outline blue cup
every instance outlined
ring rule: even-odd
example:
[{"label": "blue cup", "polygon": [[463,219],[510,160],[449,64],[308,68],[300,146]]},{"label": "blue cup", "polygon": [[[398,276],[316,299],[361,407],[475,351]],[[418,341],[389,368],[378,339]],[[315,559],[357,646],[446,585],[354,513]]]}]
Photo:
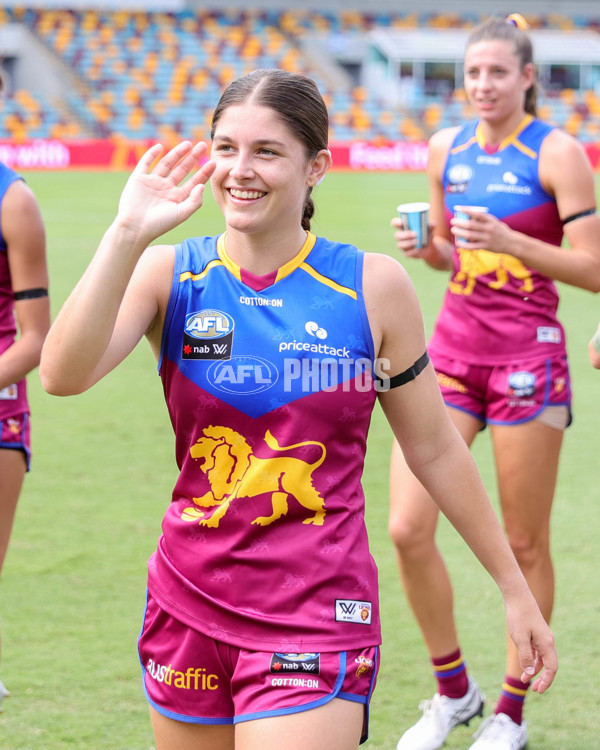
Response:
[{"label": "blue cup", "polygon": [[417,232],[417,247],[421,248],[427,245],[429,241],[429,214],[430,204],[426,202],[415,202],[397,205],[397,214],[402,221],[402,229]]},{"label": "blue cup", "polygon": [[[473,216],[465,211],[465,209],[473,213],[487,213],[488,211],[487,207],[479,206],[459,205],[454,206],[454,217],[458,219],[465,220],[469,220],[473,219]],[[456,239],[457,242],[466,242],[466,238],[457,236]]]}]

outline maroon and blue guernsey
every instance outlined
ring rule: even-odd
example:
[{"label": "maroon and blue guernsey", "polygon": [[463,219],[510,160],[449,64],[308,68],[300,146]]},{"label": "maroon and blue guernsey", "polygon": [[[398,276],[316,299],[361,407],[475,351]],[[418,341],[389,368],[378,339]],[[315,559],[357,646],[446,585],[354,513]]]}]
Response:
[{"label": "maroon and blue guernsey", "polygon": [[[0,354],[7,350],[14,343],[17,331],[14,310],[14,300],[6,242],[0,227]],[[17,383],[9,385],[0,390],[0,421],[28,412],[26,382],[25,378]],[[18,174],[0,162],[0,207],[7,189],[16,181],[22,179]]]},{"label": "maroon and blue guernsey", "polygon": [[[454,246],[453,271],[429,348],[432,354],[437,352],[473,364],[492,365],[565,354],[564,331],[556,316],[559,298],[553,281],[510,255],[481,250],[469,250]],[[554,198],[541,185],[539,175],[539,154],[542,143],[553,128],[527,114],[515,131],[496,148],[487,146],[478,122],[470,123],[460,129],[450,149],[444,173],[443,183],[446,215],[449,222],[456,205],[483,206],[513,229],[550,244],[560,246],[563,238],[562,225]]]},{"label": "maroon and blue guernsey", "polygon": [[292,653],[346,650],[381,643],[376,568],[368,547],[361,480],[368,428],[375,400],[373,343],[362,294],[363,254],[353,247],[308,235],[302,250],[288,263],[269,276],[258,277],[244,271],[227,256],[225,235],[190,239],[177,246],[172,289],[165,322],[159,370],[176,439],[176,458],[180,473],[163,522],[163,534],[149,564],[149,588],[161,606],[177,619],[221,641],[252,650]]}]

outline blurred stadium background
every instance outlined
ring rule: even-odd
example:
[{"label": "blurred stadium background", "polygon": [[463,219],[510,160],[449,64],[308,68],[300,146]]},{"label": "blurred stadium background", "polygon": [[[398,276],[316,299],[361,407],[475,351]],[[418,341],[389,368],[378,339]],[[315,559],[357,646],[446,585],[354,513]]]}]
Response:
[{"label": "blurred stadium background", "polygon": [[[544,92],[541,114],[581,138],[597,166],[600,149],[600,1],[476,0],[308,0],[296,4],[279,0],[185,2],[181,0],[95,0],[35,0],[28,8],[8,1],[0,5],[0,69],[5,89],[0,95],[0,160],[24,170],[43,210],[48,233],[53,306],[58,307],[84,270],[113,214],[127,171],[97,171],[100,166],[123,169],[148,139],[208,138],[208,119],[222,89],[234,76],[259,66],[279,66],[314,76],[330,106],[332,150],[348,151],[348,166],[379,171],[330,174],[320,189],[316,231],[376,252],[393,252],[389,220],[397,203],[427,195],[425,174],[390,173],[399,166],[418,171],[424,166],[426,138],[433,130],[468,115],[461,85],[464,39],[470,28],[487,16],[522,12],[532,27]],[[171,431],[149,349],[143,345],[113,374],[94,389],[71,400],[47,398],[36,376],[29,379],[34,427],[34,469],[27,480],[2,581],[2,678],[13,693],[0,724],[0,750],[147,750],[154,745],[145,702],[141,697],[135,641],[144,604],[145,561],[155,546],[165,501],[174,482]],[[598,321],[598,306],[591,294],[565,286],[560,295],[576,389],[576,428],[567,436],[556,503],[553,544],[558,577],[554,630],[561,653],[559,684],[527,707],[533,746],[539,750],[591,750],[598,747],[598,677],[593,665],[599,658],[597,553],[600,530],[600,486],[593,472],[598,453],[598,373],[588,365],[586,344]],[[370,749],[394,748],[400,731],[416,720],[418,699],[433,687],[420,634],[404,599],[386,528],[389,429],[379,409],[374,416],[364,477],[370,540],[381,575],[385,652],[372,710]],[[458,615],[473,670],[491,701],[496,694],[503,664],[504,621],[498,592],[457,535],[442,521],[440,534],[457,589]],[[410,269],[430,331],[447,279],[416,261]],[[191,217],[182,236],[221,232],[221,214],[209,196],[201,218]],[[485,484],[495,498],[495,478],[488,437],[482,436],[474,450]],[[458,728],[448,740],[447,750],[468,747],[473,726]],[[180,241],[179,229],[164,241]]]},{"label": "blurred stadium background", "polygon": [[399,0],[322,0],[297,3],[272,0],[237,1],[157,0],[141,3],[111,0],[74,0],[66,9],[54,0],[46,0],[27,7],[7,1],[0,9],[0,73],[4,84],[0,102],[0,158],[11,161],[7,145],[19,145],[32,164],[16,163],[17,167],[69,166],[57,143],[67,142],[160,140],[167,144],[181,138],[205,139],[208,135],[210,114],[223,87],[233,78],[256,67],[280,67],[309,74],[318,82],[330,108],[332,144],[368,143],[377,148],[396,143],[423,143],[433,130],[462,121],[469,114],[462,86],[462,59],[467,31],[487,16],[519,11],[531,24],[543,93],[540,115],[566,129],[589,145],[596,164],[600,139],[600,6],[598,2],[528,0],[510,4],[484,1],[447,3]]}]

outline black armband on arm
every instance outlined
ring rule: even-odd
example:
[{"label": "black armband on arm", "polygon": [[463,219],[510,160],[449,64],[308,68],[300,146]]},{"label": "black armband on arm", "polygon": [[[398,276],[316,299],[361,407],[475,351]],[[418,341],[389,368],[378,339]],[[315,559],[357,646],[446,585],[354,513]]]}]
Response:
[{"label": "black armband on arm", "polygon": [[13,296],[15,301],[31,299],[46,297],[48,296],[48,288],[32,288],[15,292]]},{"label": "black armband on arm", "polygon": [[404,371],[388,379],[379,379],[377,385],[377,391],[384,391],[404,385],[417,377],[427,365],[430,361],[430,359],[427,351],[425,351],[423,355],[410,367]]},{"label": "black armband on arm", "polygon": [[596,214],[596,208],[592,208],[572,215],[566,218],[562,221],[563,226],[570,222],[588,216]]}]

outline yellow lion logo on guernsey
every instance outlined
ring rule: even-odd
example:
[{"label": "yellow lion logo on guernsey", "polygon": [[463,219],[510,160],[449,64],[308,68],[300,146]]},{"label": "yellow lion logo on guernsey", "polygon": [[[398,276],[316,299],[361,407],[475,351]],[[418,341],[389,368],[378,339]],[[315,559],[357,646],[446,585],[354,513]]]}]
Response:
[{"label": "yellow lion logo on guernsey", "polygon": [[[315,446],[321,448],[321,456],[313,463],[289,456],[262,458],[255,455],[244,437],[232,429],[221,426],[209,426],[203,430],[203,436],[189,449],[192,459],[202,462],[200,467],[209,480],[210,490],[202,496],[192,498],[197,507],[186,508],[181,515],[183,520],[196,521],[205,526],[217,527],[233,501],[265,494],[271,494],[272,515],[256,517],[251,523],[265,526],[272,523],[288,512],[288,498],[293,497],[305,508],[315,513],[304,520],[304,524],[323,525],[325,515],[324,500],[313,485],[312,474],[324,461],[327,449],[321,442],[307,441],[282,447],[268,430],[265,435],[265,443],[274,451],[283,452],[306,446]],[[199,508],[209,508],[217,505],[216,509],[209,517]]]},{"label": "yellow lion logo on guernsey", "polygon": [[458,252],[460,263],[459,269],[449,284],[449,288],[452,293],[459,295],[470,295],[473,291],[477,278],[495,272],[496,280],[489,282],[488,286],[493,289],[500,289],[508,283],[509,275],[521,281],[520,291],[528,293],[533,292],[533,283],[530,270],[519,260],[513,256],[501,253],[495,253],[484,249],[472,250],[458,247]]}]

